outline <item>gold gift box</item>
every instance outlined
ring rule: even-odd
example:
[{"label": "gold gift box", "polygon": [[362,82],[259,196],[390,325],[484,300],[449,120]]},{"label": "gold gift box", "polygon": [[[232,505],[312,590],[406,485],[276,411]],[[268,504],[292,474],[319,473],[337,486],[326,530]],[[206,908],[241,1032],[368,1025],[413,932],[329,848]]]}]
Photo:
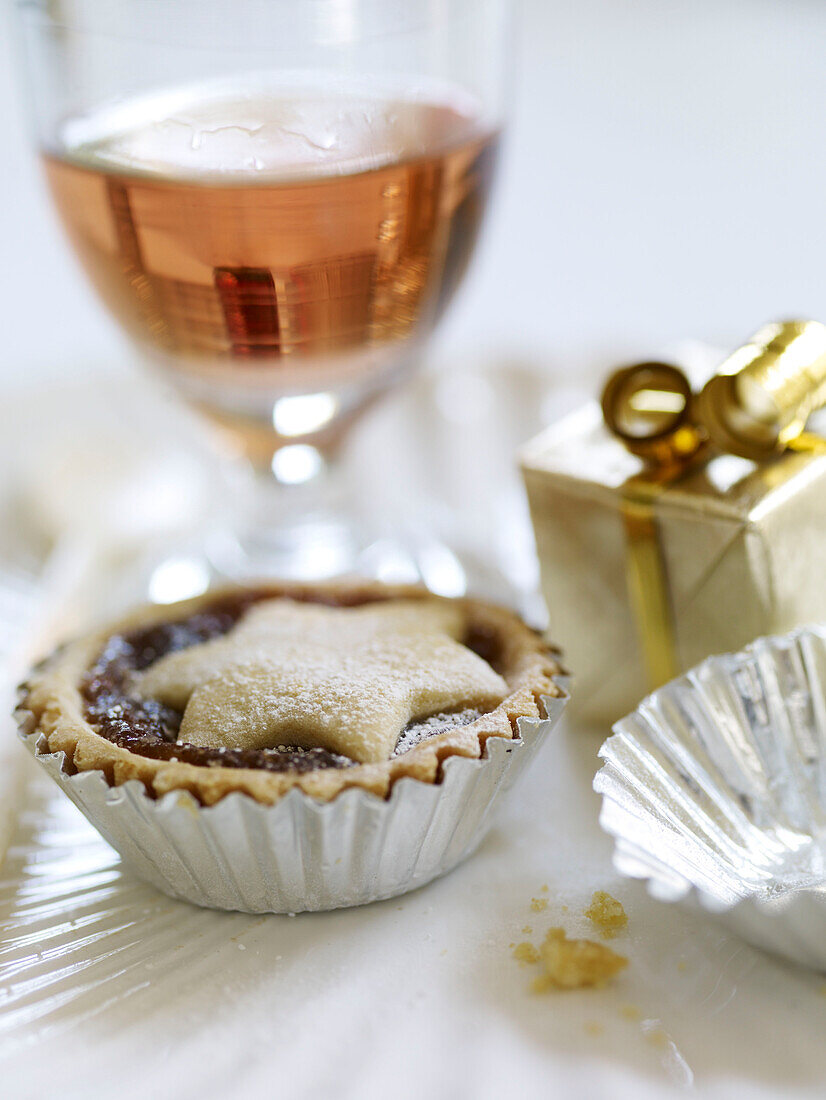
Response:
[{"label": "gold gift box", "polygon": [[[596,401],[557,423],[525,446],[521,459],[536,539],[551,636],[561,644],[575,683],[572,706],[581,719],[611,723],[634,708],[657,684],[713,654],[738,649],[759,635],[785,631],[802,623],[826,619],[826,579],[820,571],[826,540],[826,458],[823,454],[786,452],[759,463],[722,453],[657,486],[650,482],[650,469],[608,432]],[[646,483],[653,486],[647,496],[639,491]]]}]

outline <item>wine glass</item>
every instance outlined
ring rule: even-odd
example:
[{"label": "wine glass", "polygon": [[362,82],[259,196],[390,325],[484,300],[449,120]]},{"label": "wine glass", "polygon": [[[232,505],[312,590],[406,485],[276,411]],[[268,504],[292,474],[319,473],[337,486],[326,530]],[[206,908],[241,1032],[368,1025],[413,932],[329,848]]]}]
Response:
[{"label": "wine glass", "polygon": [[497,156],[507,75],[509,0],[18,0],[36,133],[49,187],[69,239],[98,294],[157,371],[206,417],[254,471],[253,490],[239,501],[229,536],[211,541],[210,557],[223,573],[293,577],[361,571],[371,532],[356,522],[345,479],[336,470],[342,441],[371,401],[394,385],[420,360],[422,347],[461,280],[482,220]]}]

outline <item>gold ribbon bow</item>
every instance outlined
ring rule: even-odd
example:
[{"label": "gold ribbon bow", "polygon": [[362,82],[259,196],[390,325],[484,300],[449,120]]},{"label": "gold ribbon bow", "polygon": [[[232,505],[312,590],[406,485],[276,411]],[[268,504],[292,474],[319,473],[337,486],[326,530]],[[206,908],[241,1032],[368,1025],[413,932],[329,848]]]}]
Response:
[{"label": "gold ribbon bow", "polygon": [[652,689],[680,673],[666,569],[653,509],[657,498],[685,472],[714,453],[729,453],[761,463],[790,449],[826,453],[826,440],[804,430],[811,413],[826,405],[826,325],[813,321],[790,321],[765,325],[744,345],[730,355],[697,395],[683,372],[674,365],[660,362],[637,363],[614,372],[601,394],[603,415],[608,428],[630,451],[645,460],[645,469],[623,485],[623,512],[628,546],[627,577],[630,600],[636,616],[642,649]]}]

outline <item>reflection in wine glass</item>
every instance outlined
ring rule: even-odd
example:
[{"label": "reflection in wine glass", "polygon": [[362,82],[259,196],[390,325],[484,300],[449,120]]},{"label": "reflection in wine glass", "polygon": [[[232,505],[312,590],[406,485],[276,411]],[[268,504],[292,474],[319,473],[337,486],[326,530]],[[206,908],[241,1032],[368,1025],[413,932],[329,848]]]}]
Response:
[{"label": "reflection in wine glass", "polygon": [[358,570],[367,535],[357,530],[332,467],[343,436],[363,409],[410,368],[461,279],[480,227],[496,159],[503,96],[507,0],[168,0],[162,7],[137,0],[24,0],[20,6],[39,139],[50,188],[68,235],[93,284],[116,318],[185,397],[208,416],[257,470],[257,490],[236,525],[230,571],[297,576]]}]

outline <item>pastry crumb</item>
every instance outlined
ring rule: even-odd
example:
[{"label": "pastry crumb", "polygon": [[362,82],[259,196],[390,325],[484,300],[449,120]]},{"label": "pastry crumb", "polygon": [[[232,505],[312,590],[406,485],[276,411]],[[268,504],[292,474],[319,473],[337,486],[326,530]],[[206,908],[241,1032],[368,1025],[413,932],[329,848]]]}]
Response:
[{"label": "pastry crumb", "polygon": [[547,909],[548,901],[546,898],[540,898],[536,897],[531,899],[530,906],[531,910],[535,912],[541,912]]},{"label": "pastry crumb", "polygon": [[534,981],[531,988],[535,992],[542,992],[552,989],[569,989],[603,986],[628,965],[628,959],[603,945],[589,940],[569,939],[562,928],[551,928],[538,952],[545,972]]},{"label": "pastry crumb", "polygon": [[680,959],[677,964],[677,970],[680,972],[686,972],[688,969],[688,962],[684,959]]},{"label": "pastry crumb", "polygon": [[604,1031],[604,1026],[600,1021],[590,1020],[584,1023],[584,1029],[586,1033],[592,1036],[600,1036]]},{"label": "pastry crumb", "polygon": [[584,915],[600,929],[601,934],[607,938],[611,938],[627,926],[628,918],[621,903],[605,891],[595,891],[592,897],[590,906],[585,911]]},{"label": "pastry crumb", "polygon": [[636,1021],[640,1020],[642,1016],[642,1011],[635,1005],[630,1003],[626,1003],[619,1006],[619,1014],[627,1020]]},{"label": "pastry crumb", "polygon": [[543,884],[540,890],[541,893],[548,893],[549,889],[548,884]]},{"label": "pastry crumb", "polygon": [[532,927],[529,925],[525,925],[522,929],[522,934],[527,935],[531,935],[533,931]]},{"label": "pastry crumb", "polygon": [[525,941],[514,946],[513,951],[513,957],[522,964],[535,964],[540,960],[540,956],[539,952],[535,946],[529,942]]}]

